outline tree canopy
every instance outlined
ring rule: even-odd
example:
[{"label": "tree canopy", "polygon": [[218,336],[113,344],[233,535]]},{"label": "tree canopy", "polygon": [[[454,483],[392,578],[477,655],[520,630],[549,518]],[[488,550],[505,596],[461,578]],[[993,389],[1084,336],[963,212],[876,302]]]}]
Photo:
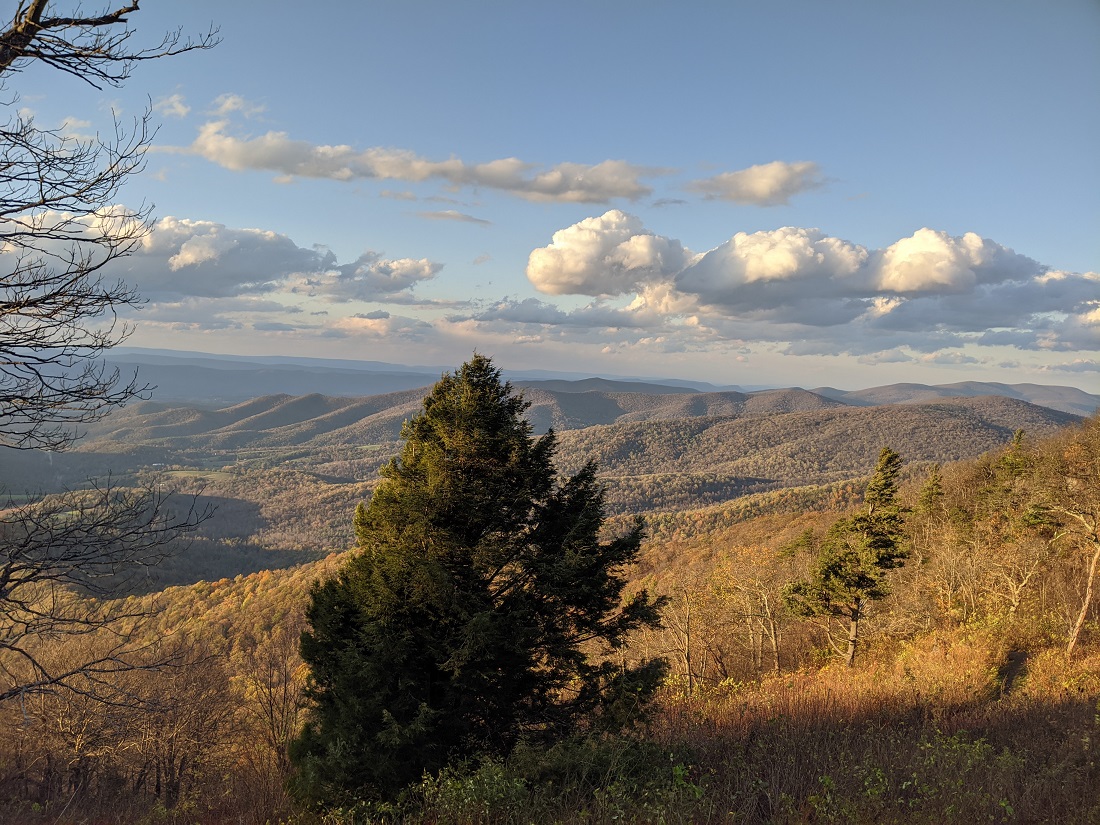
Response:
[{"label": "tree canopy", "polygon": [[644,528],[639,520],[624,535],[603,540],[603,494],[591,463],[569,478],[559,478],[553,464],[556,442],[553,432],[536,439],[524,415],[527,406],[486,357],[476,355],[453,374],[444,375],[424,400],[422,413],[405,424],[403,453],[382,470],[383,482],[354,516],[359,548],[337,576],[313,587],[301,651],[312,671],[311,718],[292,752],[298,771],[294,787],[301,797],[321,803],[349,798],[386,797],[453,760],[477,754],[506,754],[520,739],[554,740],[585,726],[618,722],[656,687],[664,663],[648,661],[631,666],[602,654],[621,646],[632,629],[658,624],[659,602],[644,591],[624,600],[624,568],[636,559]]}]

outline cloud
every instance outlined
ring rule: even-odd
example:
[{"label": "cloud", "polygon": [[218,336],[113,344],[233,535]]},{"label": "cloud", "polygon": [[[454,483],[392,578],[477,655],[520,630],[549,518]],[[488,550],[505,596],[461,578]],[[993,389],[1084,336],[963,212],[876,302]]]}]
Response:
[{"label": "cloud", "polygon": [[1052,371],[1075,373],[1100,372],[1100,360],[1093,360],[1077,359],[1071,362],[1051,365],[1047,365],[1046,369]]},{"label": "cloud", "polygon": [[[311,296],[334,302],[384,300],[400,302],[434,304],[413,299],[411,291],[416,284],[435,277],[443,265],[424,258],[388,258],[369,250],[350,263],[342,264],[324,247],[302,248],[287,236],[269,230],[232,228],[215,222],[169,217],[161,218],[133,253],[114,264],[110,273],[118,275],[156,305],[173,306],[189,299],[206,298],[219,300],[223,312],[259,311],[260,304],[237,305],[235,299],[255,301],[258,296],[284,294],[297,301]],[[452,309],[463,302],[443,301],[438,305]],[[292,311],[288,304],[279,306],[284,311]]]},{"label": "cloud", "polygon": [[215,98],[210,112],[220,117],[235,113],[239,113],[247,117],[253,117],[265,111],[266,107],[261,104],[255,104],[238,95],[230,93],[226,93]]},{"label": "cloud", "polygon": [[215,312],[224,313],[266,314],[273,313],[300,312],[299,308],[291,306],[279,301],[252,296],[239,296],[230,298],[188,297],[172,300],[161,300],[142,308],[140,316],[143,322],[150,321],[167,322],[180,321],[200,315],[207,316]]},{"label": "cloud", "polygon": [[[677,290],[696,296],[705,304],[724,307],[734,312],[776,311],[785,308],[798,311],[794,314],[779,312],[780,316],[811,322],[814,317],[823,325],[846,322],[867,309],[857,299],[866,294],[864,269],[869,253],[861,246],[823,234],[820,230],[790,227],[775,230],[736,234],[728,241],[706,253],[675,277]],[[811,304],[815,305],[809,318],[805,315]]]},{"label": "cloud", "polygon": [[482,219],[453,210],[443,210],[441,211],[425,211],[417,212],[418,217],[433,220],[442,220],[473,223],[484,226],[491,226],[492,222],[488,220]]},{"label": "cloud", "polygon": [[897,348],[860,356],[857,360],[862,364],[872,365],[885,364],[907,363],[914,361],[913,357]]},{"label": "cloud", "polygon": [[427,259],[385,259],[379,253],[367,251],[352,263],[341,265],[332,265],[323,272],[303,277],[291,286],[291,291],[324,297],[333,302],[366,301],[388,298],[409,290],[419,282],[433,279],[443,266]]},{"label": "cloud", "polygon": [[564,323],[568,316],[566,312],[553,305],[534,298],[530,298],[519,301],[505,299],[480,312],[473,316],[454,316],[450,319],[457,322],[469,318],[484,321],[500,320],[522,324],[541,324],[556,325]]},{"label": "cloud", "polygon": [[875,263],[875,284],[882,290],[900,294],[923,293],[953,294],[972,292],[977,285],[1032,277],[1039,271],[1036,262],[972,233],[955,238],[943,232],[922,228],[909,237],[900,240],[884,250]]},{"label": "cloud", "polygon": [[723,173],[713,177],[693,181],[687,185],[689,191],[699,192],[709,199],[719,199],[747,205],[766,206],[786,205],[791,197],[824,185],[824,178],[817,164],[809,161],[789,163],[779,160],[736,171]]},{"label": "cloud", "polygon": [[516,300],[506,298],[472,315],[452,316],[448,319],[455,323],[470,320],[495,323],[512,328],[525,325],[564,326],[585,329],[620,329],[643,328],[651,325],[657,320],[647,313],[628,309],[614,308],[598,302],[566,312],[553,305],[535,298]]},{"label": "cloud", "polygon": [[684,267],[691,255],[679,242],[658,236],[644,228],[639,219],[618,210],[612,210],[599,217],[592,217],[554,233],[551,245],[530,252],[526,273],[529,280],[541,292],[552,294],[616,295],[639,289],[645,283],[667,279]]},{"label": "cloud", "polygon": [[181,118],[186,116],[190,113],[191,109],[186,103],[182,95],[177,93],[172,95],[160,98],[153,105],[153,110],[158,114],[165,117],[172,117]]},{"label": "cloud", "polygon": [[71,116],[66,116],[61,121],[58,128],[67,138],[71,138],[83,141],[94,141],[96,137],[93,130],[90,130],[91,122],[87,120]]},{"label": "cloud", "polygon": [[293,274],[323,270],[335,264],[334,256],[324,250],[299,248],[288,236],[265,230],[231,228],[219,223],[178,218],[168,216],[160,219],[135,253],[121,262],[126,280],[136,286],[143,295],[156,299],[171,295],[221,297],[271,291]]},{"label": "cloud", "polygon": [[[1059,362],[1050,372],[1095,375],[1100,349],[1100,274],[1058,271],[972,232],[956,236],[926,227],[876,249],[811,228],[791,227],[737,233],[703,254],[692,253],[682,242],[649,229],[638,217],[613,209],[562,228],[528,257],[527,276],[541,297],[511,296],[492,302],[420,297],[420,285],[438,278],[444,265],[425,257],[391,257],[373,250],[343,264],[325,247],[304,248],[280,233],[172,217],[163,218],[130,256],[115,263],[105,277],[120,276],[152,300],[135,316],[142,328],[180,330],[213,335],[270,334],[297,341],[326,338],[370,340],[372,350],[400,353],[413,343],[445,354],[456,342],[478,348],[536,342],[563,357],[579,346],[592,357],[643,358],[642,354],[724,353],[732,360],[750,346],[754,357],[850,355],[866,364],[910,364],[913,368],[1004,363],[1008,349],[1031,352],[1030,364]],[[121,219],[122,207],[83,219],[87,224]],[[552,296],[586,296],[583,301]]]},{"label": "cloud", "polygon": [[919,359],[922,363],[940,365],[960,365],[981,363],[979,359],[965,354],[958,351],[942,351],[923,356]]},{"label": "cloud", "polygon": [[[154,328],[197,331],[235,330],[248,328],[270,329],[281,323],[296,329],[297,325],[287,323],[287,319],[303,314],[301,308],[295,305],[256,296],[239,296],[235,297],[187,297],[154,301],[142,307],[132,320],[140,322],[141,328],[147,330]],[[283,320],[269,320],[275,316],[283,316]]]},{"label": "cloud", "polygon": [[515,158],[505,158],[478,164],[468,164],[457,158],[433,161],[406,150],[377,147],[359,150],[347,145],[316,145],[289,138],[286,133],[271,131],[257,137],[240,138],[228,133],[229,120],[220,119],[204,124],[188,151],[231,170],[265,170],[288,176],[338,180],[377,179],[419,182],[435,179],[457,186],[483,187],[506,192],[534,201],[602,203],[619,198],[634,200],[649,195],[652,190],[638,180],[644,175],[660,174],[662,170],[638,167],[619,160],[607,160],[594,165],[562,163],[544,170]]},{"label": "cloud", "polygon": [[389,341],[400,339],[411,341],[419,341],[433,334],[433,327],[427,322],[417,319],[392,315],[382,312],[373,312],[368,314],[356,315],[337,319],[332,322],[331,329],[341,335],[381,339]]},{"label": "cloud", "polygon": [[[993,241],[969,232],[957,237],[927,227],[877,250],[809,228],[791,227],[735,235],[706,253],[693,255],[678,241],[647,230],[638,218],[614,209],[555,232],[549,245],[530,252],[527,275],[537,289],[553,295],[634,296],[627,309],[634,318],[653,318],[653,329],[698,341],[759,341],[782,345],[788,354],[853,354],[878,363],[918,354],[925,363],[974,364],[971,347],[1007,347],[1036,351],[1100,351],[1100,274],[1056,271]],[[563,324],[548,317],[541,324]],[[505,319],[498,308],[494,321]]]}]

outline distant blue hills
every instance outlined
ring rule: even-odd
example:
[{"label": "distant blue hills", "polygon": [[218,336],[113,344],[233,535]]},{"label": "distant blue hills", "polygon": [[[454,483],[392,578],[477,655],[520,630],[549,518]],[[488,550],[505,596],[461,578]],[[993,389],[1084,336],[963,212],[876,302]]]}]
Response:
[{"label": "distant blue hills", "polygon": [[[383,362],[284,356],[234,356],[156,349],[120,347],[112,350],[107,361],[125,373],[137,369],[141,381],[156,386],[153,396],[157,401],[222,406],[274,394],[358,397],[405,391],[429,386],[452,366],[402,365]],[[1081,416],[1092,415],[1100,406],[1100,396],[1067,386],[969,381],[942,385],[900,383],[852,391],[820,386],[808,392],[852,406],[933,402],[938,399],[986,396],[1002,396]],[[774,388],[744,387],[661,377],[597,376],[590,373],[540,370],[502,370],[505,377],[515,385],[559,393],[645,393],[651,395],[724,392],[750,393]]]}]

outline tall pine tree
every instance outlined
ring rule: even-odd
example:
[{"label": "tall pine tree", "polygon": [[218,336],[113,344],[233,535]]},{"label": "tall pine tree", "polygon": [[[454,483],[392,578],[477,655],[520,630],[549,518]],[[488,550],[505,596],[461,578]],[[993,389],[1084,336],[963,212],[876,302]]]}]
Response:
[{"label": "tall pine tree", "polygon": [[599,540],[604,521],[603,493],[591,464],[569,478],[559,479],[553,465],[556,443],[553,433],[535,439],[524,414],[528,406],[485,357],[477,355],[454,374],[445,375],[425,398],[422,413],[405,424],[403,453],[382,470],[383,479],[369,503],[356,509],[355,524],[359,548],[334,578],[314,586],[300,650],[312,673],[310,719],[291,752],[298,772],[292,786],[303,799],[322,804],[357,798],[385,798],[454,760],[477,754],[506,754],[522,737],[553,741],[583,726],[620,717],[625,704],[646,699],[664,671],[661,661],[625,668],[597,655],[620,645],[634,628],[657,625],[659,602],[644,592],[624,602],[623,568],[635,561],[642,537],[642,523],[612,541]]}]

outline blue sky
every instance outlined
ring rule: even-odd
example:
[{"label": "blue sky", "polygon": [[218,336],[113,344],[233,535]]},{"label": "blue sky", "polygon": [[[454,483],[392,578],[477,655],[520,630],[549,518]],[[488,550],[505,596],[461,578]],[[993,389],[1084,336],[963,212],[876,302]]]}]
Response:
[{"label": "blue sky", "polygon": [[1090,0],[889,3],[877,2],[331,2],[315,11],[296,1],[148,2],[131,20],[139,42],[155,41],[166,29],[220,27],[222,44],[210,51],[140,65],[124,89],[98,90],[35,66],[9,84],[38,122],[85,134],[104,127],[113,108],[125,121],[151,103],[160,128],[145,171],[120,193],[125,204],[152,202],[160,222],[143,247],[117,270],[148,297],[128,344],[220,353],[311,356],[454,365],[478,349],[502,366],[693,378],[731,384],[861,387],[894,382],[1029,381],[1100,388],[1100,5]]}]

